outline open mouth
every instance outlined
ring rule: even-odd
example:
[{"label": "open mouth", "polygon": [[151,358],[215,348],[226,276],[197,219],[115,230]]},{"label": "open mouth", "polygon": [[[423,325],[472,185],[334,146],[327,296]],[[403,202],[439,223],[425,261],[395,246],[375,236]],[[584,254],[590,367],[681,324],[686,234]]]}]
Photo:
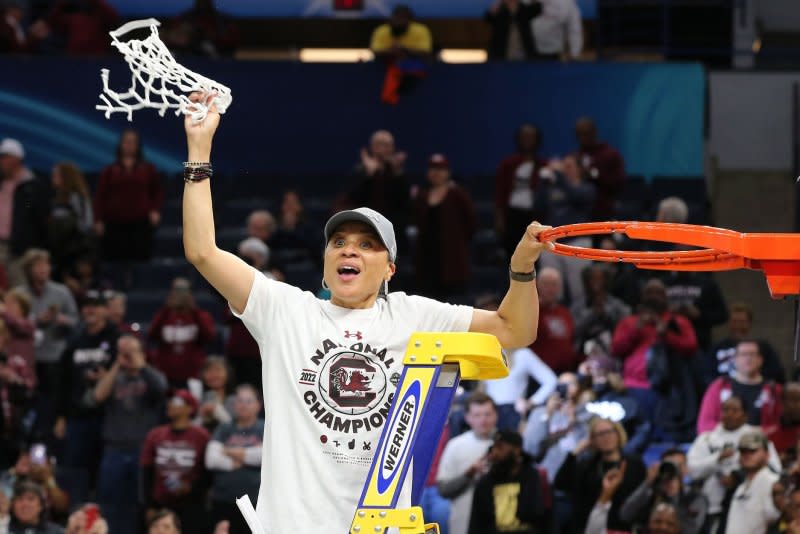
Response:
[{"label": "open mouth", "polygon": [[355,279],[361,272],[359,268],[355,266],[349,265],[342,265],[337,269],[337,273],[340,279],[345,282],[351,281]]}]

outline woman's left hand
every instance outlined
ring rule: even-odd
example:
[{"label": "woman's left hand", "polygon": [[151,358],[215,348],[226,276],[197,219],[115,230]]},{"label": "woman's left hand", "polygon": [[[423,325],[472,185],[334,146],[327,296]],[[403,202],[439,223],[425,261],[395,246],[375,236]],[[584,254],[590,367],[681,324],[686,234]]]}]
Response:
[{"label": "woman's left hand", "polygon": [[537,238],[541,233],[553,227],[542,225],[534,221],[527,227],[525,232],[517,246],[511,260],[511,269],[515,272],[525,273],[531,272],[542,251],[547,250],[552,250],[554,246],[551,242],[542,242]]}]

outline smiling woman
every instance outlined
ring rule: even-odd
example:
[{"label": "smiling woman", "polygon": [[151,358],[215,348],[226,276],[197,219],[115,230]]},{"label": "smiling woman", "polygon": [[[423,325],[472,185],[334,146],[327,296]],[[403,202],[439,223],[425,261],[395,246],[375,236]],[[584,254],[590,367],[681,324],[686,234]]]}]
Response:
[{"label": "smiling woman", "polygon": [[[210,161],[212,140],[220,118],[212,103],[214,94],[192,96],[209,104],[210,112],[200,124],[185,119],[189,155],[184,174],[185,182],[183,205],[184,245],[186,257],[227,300],[236,316],[240,317],[259,345],[261,355],[265,406],[277,407],[266,411],[262,471],[270,474],[270,483],[262,479],[256,511],[267,532],[293,532],[301,534],[348,531],[353,514],[402,371],[402,355],[413,331],[480,332],[495,335],[505,347],[527,346],[535,339],[538,311],[534,264],[547,245],[536,238],[546,227],[533,223],[526,230],[510,261],[510,287],[497,311],[476,310],[399,292],[388,293],[388,284],[396,271],[397,247],[393,224],[379,213],[366,207],[337,213],[326,223],[323,283],[331,290],[331,301],[318,300],[313,294],[268,278],[237,257],[216,247],[210,183],[213,172]],[[410,486],[404,488],[398,507],[410,505]]]}]

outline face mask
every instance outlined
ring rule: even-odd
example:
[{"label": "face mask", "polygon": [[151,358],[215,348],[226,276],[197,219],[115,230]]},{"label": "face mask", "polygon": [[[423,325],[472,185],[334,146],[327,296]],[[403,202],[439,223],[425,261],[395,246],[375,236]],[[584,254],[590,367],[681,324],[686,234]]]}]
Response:
[{"label": "face mask", "polygon": [[391,33],[393,37],[397,37],[401,36],[406,33],[408,29],[408,25],[396,26],[392,25],[391,28]]},{"label": "face mask", "polygon": [[598,396],[601,396],[608,392],[610,389],[609,385],[606,383],[596,383],[598,384],[593,384],[592,389],[594,393]]}]

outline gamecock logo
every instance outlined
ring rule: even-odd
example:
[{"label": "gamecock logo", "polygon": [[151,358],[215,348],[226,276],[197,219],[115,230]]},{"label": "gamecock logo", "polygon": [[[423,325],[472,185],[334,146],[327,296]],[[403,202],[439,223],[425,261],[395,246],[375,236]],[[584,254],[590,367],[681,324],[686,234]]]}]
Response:
[{"label": "gamecock logo", "polygon": [[320,392],[328,405],[337,412],[354,415],[365,413],[369,411],[380,403],[386,390],[386,377],[384,371],[369,358],[362,354],[351,352],[344,352],[335,355],[328,359],[323,366],[318,381]]}]

